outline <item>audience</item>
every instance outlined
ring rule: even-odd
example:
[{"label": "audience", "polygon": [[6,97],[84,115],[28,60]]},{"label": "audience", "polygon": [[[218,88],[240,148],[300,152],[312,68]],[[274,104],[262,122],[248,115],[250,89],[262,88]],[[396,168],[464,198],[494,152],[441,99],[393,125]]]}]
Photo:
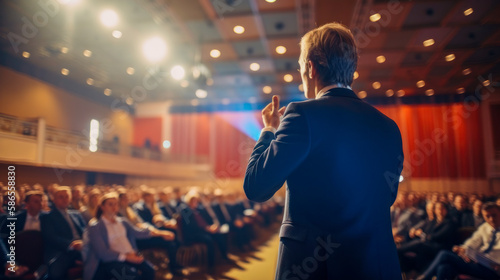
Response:
[{"label": "audience", "polygon": [[[168,258],[168,270],[174,274],[180,274],[182,267],[177,264],[176,255],[179,247],[199,243],[204,244],[208,253],[209,273],[214,274],[219,254],[224,262],[231,263],[227,252],[253,251],[252,242],[255,236],[253,231],[256,226],[263,227],[276,221],[285,200],[274,199],[264,203],[253,203],[242,196],[223,189],[203,189],[196,187],[161,187],[156,189],[146,186],[135,188],[114,185],[61,187],[55,183],[44,188],[41,184],[21,185],[16,194],[16,231],[34,230],[40,231],[44,241],[44,261],[48,268],[49,279],[66,279],[70,268],[85,265],[85,279],[111,279],[107,272],[111,266],[133,271],[142,277],[150,277],[149,263],[142,257],[130,257],[138,263],[118,260],[121,251],[115,251],[107,239],[99,252],[90,249],[96,236],[90,239],[90,232],[106,229],[110,220],[115,227],[119,221],[128,234],[132,229],[144,238],[132,238],[126,234],[127,242],[131,244],[122,248],[132,248],[130,256],[146,249],[163,250]],[[488,197],[477,193],[400,192],[391,210],[391,220],[403,270],[411,274],[424,273],[421,279],[431,279],[434,275],[441,279],[449,279],[457,274],[466,274],[485,279],[496,279],[495,271],[473,262],[467,263],[471,248],[481,252],[487,251],[486,255],[499,263],[500,247],[498,235],[490,251],[491,232],[500,222],[495,222],[499,210],[490,206],[500,201],[495,197]],[[0,215],[4,244],[6,248],[6,213]],[[15,274],[5,270],[3,275],[17,276],[31,272],[21,265],[21,269]],[[115,259],[109,257],[109,251],[118,252]],[[472,233],[472,237],[459,246],[453,246],[461,243]],[[7,195],[5,186],[0,199]],[[2,258],[7,259],[6,252],[2,249]],[[460,230],[460,239],[455,237]]]},{"label": "audience", "polygon": [[67,210],[71,200],[71,188],[63,186],[54,189],[53,201],[54,207],[47,215],[41,217],[41,230],[46,246],[44,246],[45,261],[49,266],[49,277],[55,280],[62,279],[66,279],[68,269],[81,264],[82,258],[81,252],[83,243],[82,238],[83,231],[86,225],[82,217],[79,212],[72,210]]},{"label": "audience", "polygon": [[[500,207],[494,203],[490,202],[485,204],[482,208],[482,213],[485,221],[463,245],[458,246],[454,246],[452,252],[447,250],[442,250],[423,274],[416,279],[426,279],[430,280],[433,276],[437,276],[437,280],[454,279],[459,274],[464,274],[482,279],[499,279],[500,275]],[[495,262],[497,264],[485,264],[480,261],[481,256],[486,257]]]},{"label": "audience", "polygon": [[136,243],[136,239],[147,239],[153,236],[157,236],[169,241],[174,240],[174,234],[170,232],[157,230],[151,231],[147,229],[139,229],[117,216],[119,208],[118,203],[118,195],[115,193],[108,193],[102,197],[97,210],[94,222],[89,225],[85,246],[87,251],[86,255],[84,271],[84,279],[89,280],[93,279],[100,280],[104,280],[111,279],[117,276],[112,272],[117,272],[121,275],[125,275],[134,279],[153,280],[155,275],[155,271],[151,264],[138,254],[138,249]]}]

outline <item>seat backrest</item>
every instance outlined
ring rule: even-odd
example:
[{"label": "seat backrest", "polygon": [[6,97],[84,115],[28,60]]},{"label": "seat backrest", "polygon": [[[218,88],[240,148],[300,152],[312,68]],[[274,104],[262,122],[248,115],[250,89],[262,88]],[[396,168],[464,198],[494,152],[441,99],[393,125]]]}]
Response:
[{"label": "seat backrest", "polygon": [[25,231],[21,231],[16,234],[16,261],[21,264],[28,266],[31,270],[35,270],[39,268],[43,263],[43,240],[42,235],[40,231],[32,230]]},{"label": "seat backrest", "polygon": [[177,240],[182,244],[184,243],[183,226],[183,219],[182,215],[176,214],[174,214],[174,217],[176,221],[177,227],[176,234],[177,232]]}]

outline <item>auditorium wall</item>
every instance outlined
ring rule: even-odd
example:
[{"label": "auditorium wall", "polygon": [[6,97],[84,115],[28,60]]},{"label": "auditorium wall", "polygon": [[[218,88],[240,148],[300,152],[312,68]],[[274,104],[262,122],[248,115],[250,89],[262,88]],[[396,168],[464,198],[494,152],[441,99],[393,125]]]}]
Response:
[{"label": "auditorium wall", "polygon": [[44,118],[48,126],[52,126],[57,128],[79,132],[89,130],[90,122],[93,118],[100,121],[107,120],[112,122],[111,129],[102,131],[104,140],[111,140],[114,136],[118,136],[121,144],[131,144],[133,132],[133,116],[121,111],[112,109],[77,96],[62,89],[4,67],[0,67],[0,113],[9,115],[20,118],[29,119]]}]

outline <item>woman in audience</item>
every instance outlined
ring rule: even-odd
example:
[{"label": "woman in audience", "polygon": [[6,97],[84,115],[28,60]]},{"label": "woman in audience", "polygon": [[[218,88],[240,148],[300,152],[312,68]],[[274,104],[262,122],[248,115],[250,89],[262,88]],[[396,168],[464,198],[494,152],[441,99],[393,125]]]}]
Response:
[{"label": "woman in audience", "polygon": [[111,279],[117,276],[112,273],[117,271],[119,275],[126,275],[130,279],[134,279],[153,280],[155,275],[153,267],[138,254],[138,250],[136,244],[136,239],[145,239],[154,236],[160,236],[166,240],[173,240],[175,236],[173,233],[166,231],[139,229],[117,216],[118,210],[118,195],[112,192],[105,195],[101,199],[96,214],[96,220],[91,222],[85,237],[85,249],[84,280],[104,280]]},{"label": "woman in audience", "polygon": [[90,220],[94,217],[95,217],[98,207],[99,197],[100,199],[101,194],[100,190],[97,189],[93,189],[88,195],[88,201],[87,206],[81,208],[80,211],[82,216],[87,224],[88,224]]}]

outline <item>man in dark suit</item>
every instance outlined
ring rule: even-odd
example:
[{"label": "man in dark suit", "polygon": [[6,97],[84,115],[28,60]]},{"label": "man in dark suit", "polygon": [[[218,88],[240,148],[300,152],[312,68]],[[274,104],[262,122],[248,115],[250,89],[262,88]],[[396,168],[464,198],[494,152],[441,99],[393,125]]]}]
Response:
[{"label": "man in dark suit", "polygon": [[274,95],[272,103],[266,106],[262,112],[264,128],[249,161],[244,182],[244,190],[249,199],[260,202],[268,200],[287,181],[286,207],[280,234],[280,249],[276,275],[277,279],[401,279],[398,257],[391,230],[390,208],[396,197],[403,157],[401,136],[396,123],[368,104],[359,99],[350,87],[357,64],[358,53],[353,36],[347,28],[337,23],[331,23],[310,31],[301,39],[301,55],[299,61],[305,96],[313,100],[290,103],[287,108],[279,108],[279,97]]},{"label": "man in dark suit", "polygon": [[43,193],[39,191],[30,191],[26,193],[25,200],[25,209],[16,215],[17,220],[16,223],[16,232],[27,230],[34,230],[41,231],[41,221],[43,216],[48,214],[42,210],[42,201]]},{"label": "man in dark suit", "polygon": [[70,210],[67,209],[71,200],[71,188],[63,186],[56,189],[53,196],[53,202],[54,206],[50,213],[41,218],[41,229],[44,240],[44,259],[49,265],[49,275],[50,279],[65,279],[68,269],[78,264],[82,258],[81,251],[83,243],[82,236],[85,225],[83,218],[78,211]]}]

